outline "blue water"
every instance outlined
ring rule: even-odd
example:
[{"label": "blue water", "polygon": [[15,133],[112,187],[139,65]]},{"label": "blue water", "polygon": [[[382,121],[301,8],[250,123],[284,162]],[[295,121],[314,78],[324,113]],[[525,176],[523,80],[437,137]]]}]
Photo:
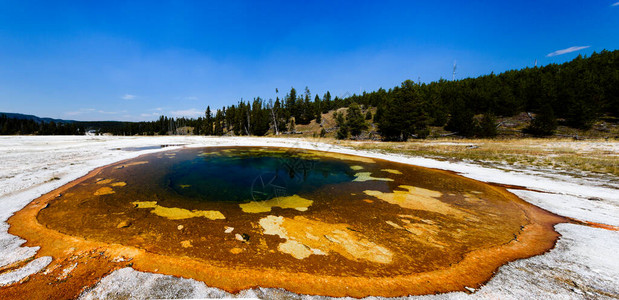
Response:
[{"label": "blue water", "polygon": [[200,201],[217,201],[241,203],[266,200],[276,197],[307,193],[330,184],[335,184],[353,181],[354,173],[348,164],[338,160],[334,160],[303,157],[294,153],[262,152],[239,150],[225,152],[217,152],[213,155],[198,156],[192,159],[181,161],[173,165],[164,182],[178,194]]}]

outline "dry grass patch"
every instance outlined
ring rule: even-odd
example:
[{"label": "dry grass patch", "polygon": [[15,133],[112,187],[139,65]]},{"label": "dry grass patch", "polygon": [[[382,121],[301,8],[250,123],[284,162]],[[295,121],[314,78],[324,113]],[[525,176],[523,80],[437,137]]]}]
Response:
[{"label": "dry grass patch", "polygon": [[485,163],[500,164],[512,166],[527,166],[546,169],[555,169],[570,172],[589,172],[619,176],[619,141],[595,140],[578,141],[571,139],[557,139],[553,138],[543,139],[530,138],[520,139],[449,139],[417,140],[405,142],[390,142],[338,140],[326,138],[327,139],[309,139],[318,142],[329,143],[361,150],[378,151],[411,155],[447,160],[464,161],[473,161],[479,163]]}]

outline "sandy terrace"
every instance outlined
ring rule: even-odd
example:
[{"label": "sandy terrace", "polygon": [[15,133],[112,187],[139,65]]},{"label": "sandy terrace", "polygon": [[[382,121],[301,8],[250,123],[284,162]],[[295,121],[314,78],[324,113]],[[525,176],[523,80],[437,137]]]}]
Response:
[{"label": "sandy terrace", "polygon": [[[7,219],[37,197],[76,179],[95,168],[143,154],[170,149],[157,147],[161,145],[210,146],[266,146],[295,147],[353,154],[457,172],[464,176],[483,181],[525,187],[530,190],[510,189],[513,193],[527,201],[557,214],[585,222],[600,223],[612,229],[619,225],[619,194],[615,188],[606,184],[617,180],[610,178],[604,181],[553,174],[543,170],[495,168],[468,163],[458,163],[394,154],[360,151],[296,139],[173,137],[0,137],[0,289],[20,283],[37,274],[55,274],[62,279],[71,278],[75,266],[70,264],[62,270],[52,270],[52,257],[37,256],[37,248],[21,246],[25,241],[7,233],[8,228]],[[469,293],[459,292],[421,297],[462,299],[467,298],[507,299],[528,298],[619,298],[619,231],[572,224],[558,224],[555,229],[562,235],[554,249],[545,254],[509,263],[500,268],[494,277],[478,290],[471,289]],[[79,297],[86,299],[97,299],[110,297],[129,298],[194,298],[217,297],[307,298],[307,295],[296,295],[280,289],[255,288],[232,295],[194,280],[158,274],[139,272],[129,268],[122,268],[110,274],[82,291]],[[617,143],[601,142],[598,146],[589,147],[617,156]]]}]

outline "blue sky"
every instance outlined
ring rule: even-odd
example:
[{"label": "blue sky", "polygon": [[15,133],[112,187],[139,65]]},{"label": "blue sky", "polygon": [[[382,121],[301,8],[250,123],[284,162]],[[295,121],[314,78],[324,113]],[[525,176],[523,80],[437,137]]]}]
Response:
[{"label": "blue sky", "polygon": [[208,105],[216,108],[259,96],[267,99],[285,95],[293,85],[298,91],[308,86],[313,94],[330,91],[333,96],[392,87],[407,79],[429,82],[442,78],[451,79],[453,62],[457,61],[457,78],[473,77],[484,74],[532,66],[537,58],[539,65],[566,62],[579,54],[588,55],[595,51],[619,49],[619,0],[604,1],[397,1],[54,1],[0,0],[0,111],[25,113],[48,117],[81,120],[152,120],[161,115],[198,117]]}]

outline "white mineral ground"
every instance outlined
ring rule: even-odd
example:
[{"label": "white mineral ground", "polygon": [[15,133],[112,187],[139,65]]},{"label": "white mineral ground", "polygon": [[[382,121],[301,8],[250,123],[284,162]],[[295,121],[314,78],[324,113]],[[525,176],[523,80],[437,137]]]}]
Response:
[{"label": "white mineral ground", "polygon": [[[264,146],[291,147],[329,151],[378,158],[415,165],[453,171],[467,177],[482,181],[521,186],[538,191],[509,190],[526,201],[560,215],[584,221],[619,226],[619,180],[611,175],[605,180],[555,174],[550,171],[528,169],[490,168],[468,163],[456,163],[402,155],[360,151],[296,139],[268,138],[154,137],[66,137],[10,136],[0,138],[0,267],[13,263],[30,259],[38,251],[37,247],[20,247],[25,241],[8,233],[7,219],[37,197],[78,178],[95,168],[148,153],[173,149],[172,147],[127,152],[121,148],[182,144],[189,147],[212,146]],[[619,232],[573,224],[560,224],[555,227],[561,236],[555,247],[545,254],[512,262],[501,267],[489,282],[472,293],[457,292],[411,298],[465,299],[472,298],[494,299],[567,298],[572,299],[619,298]],[[121,298],[204,298],[237,297],[309,299],[322,297],[295,294],[281,289],[259,288],[247,290],[232,295],[194,280],[158,274],[139,272],[128,267],[114,272],[80,295],[82,299]],[[44,271],[52,258],[40,257],[11,272],[0,274],[0,286],[13,284],[35,273]],[[614,153],[619,153],[619,143],[599,143],[587,146],[601,147]]]}]

